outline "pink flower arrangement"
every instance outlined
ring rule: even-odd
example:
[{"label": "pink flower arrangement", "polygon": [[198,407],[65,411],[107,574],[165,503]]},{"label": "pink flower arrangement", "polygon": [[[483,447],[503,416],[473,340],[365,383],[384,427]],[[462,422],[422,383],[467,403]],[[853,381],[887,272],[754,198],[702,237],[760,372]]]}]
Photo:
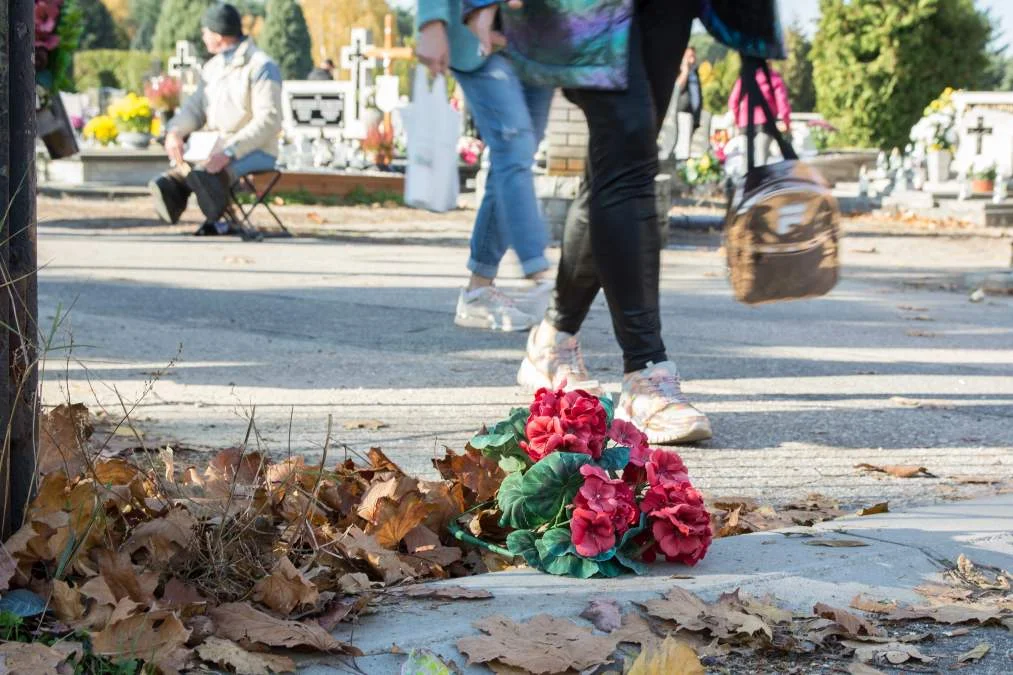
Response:
[{"label": "pink flower arrangement", "polygon": [[712,539],[710,517],[699,492],[692,486],[685,463],[676,451],[650,447],[647,436],[631,422],[613,419],[611,403],[580,390],[571,391],[540,389],[528,409],[517,409],[490,432],[472,439],[472,446],[491,456],[522,451],[523,461],[513,454],[507,466],[511,468],[496,497],[503,514],[500,525],[513,530],[506,540],[512,554],[521,555],[534,567],[550,573],[577,576],[613,576],[631,571],[643,574],[644,564],[662,557],[672,562],[694,566],[704,557]]},{"label": "pink flower arrangement", "polygon": [[468,166],[473,166],[478,163],[484,148],[483,142],[473,137],[463,136],[458,140],[458,154],[461,162]]},{"label": "pink flower arrangement", "polygon": [[57,32],[61,8],[64,0],[35,0],[34,9],[35,37],[34,45],[35,51],[35,66],[38,71],[46,70],[49,64],[50,53],[60,45],[60,37]]},{"label": "pink flower arrangement", "polygon": [[179,107],[182,89],[180,81],[176,78],[171,76],[159,76],[152,79],[145,84],[145,96],[157,110],[172,111]]}]

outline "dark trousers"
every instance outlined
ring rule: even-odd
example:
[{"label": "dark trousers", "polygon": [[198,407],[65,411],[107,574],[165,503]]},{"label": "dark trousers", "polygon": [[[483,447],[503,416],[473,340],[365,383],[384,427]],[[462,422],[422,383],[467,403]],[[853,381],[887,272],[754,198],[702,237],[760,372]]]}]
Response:
[{"label": "dark trousers", "polygon": [[588,174],[566,220],[555,293],[546,319],[558,330],[577,334],[599,289],[604,290],[616,337],[623,353],[625,373],[645,368],[649,362],[667,361],[661,330],[659,307],[660,238],[654,183],[658,168],[657,134],[669,104],[695,13],[695,3],[666,0],[638,0],[630,36],[629,85],[625,91],[567,90],[564,94],[586,113],[590,133]]}]

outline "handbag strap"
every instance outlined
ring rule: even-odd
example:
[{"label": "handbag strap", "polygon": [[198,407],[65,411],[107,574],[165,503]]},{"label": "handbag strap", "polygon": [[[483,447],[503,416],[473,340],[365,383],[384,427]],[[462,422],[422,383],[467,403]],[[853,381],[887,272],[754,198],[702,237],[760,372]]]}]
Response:
[{"label": "handbag strap", "polygon": [[764,113],[765,119],[762,129],[777,142],[783,157],[787,160],[798,160],[798,156],[791,144],[783,135],[777,127],[775,117],[766,98],[763,94],[757,79],[757,74],[762,70],[772,90],[773,80],[768,66],[765,60],[746,56],[742,56],[741,82],[746,94],[746,100],[748,108],[748,114],[746,131],[747,135],[747,148],[748,168],[751,172],[755,167],[755,156],[754,152],[756,132],[755,113],[758,108]]}]

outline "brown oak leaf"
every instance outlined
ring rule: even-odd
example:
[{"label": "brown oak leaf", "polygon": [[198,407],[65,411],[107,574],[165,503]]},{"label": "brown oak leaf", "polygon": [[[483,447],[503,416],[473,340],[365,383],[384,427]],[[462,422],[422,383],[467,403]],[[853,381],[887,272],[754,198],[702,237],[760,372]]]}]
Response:
[{"label": "brown oak leaf", "polygon": [[286,555],[280,559],[271,573],[257,582],[254,587],[253,599],[282,614],[289,614],[297,607],[314,605],[319,597],[319,592],[315,585],[307,579],[303,573],[296,569]]},{"label": "brown oak leaf", "polygon": [[168,561],[181,550],[185,549],[192,539],[197,522],[187,510],[181,507],[171,509],[165,516],[144,522],[135,527],[122,549],[132,556],[140,548],[146,548],[153,560]]},{"label": "brown oak leaf", "polygon": [[210,636],[196,650],[198,655],[202,660],[230,670],[238,675],[272,675],[272,673],[286,673],[295,672],[295,662],[287,656],[247,651],[232,641]]},{"label": "brown oak leaf", "polygon": [[822,603],[818,603],[813,610],[815,615],[834,621],[848,632],[852,636],[866,635],[871,636],[879,636],[884,634],[883,630],[851,612]]},{"label": "brown oak leaf", "polygon": [[247,603],[227,603],[210,610],[209,614],[215,625],[217,636],[238,642],[246,641],[273,647],[308,647],[324,652],[360,655],[360,651],[351,645],[337,640],[316,623],[290,621],[279,619],[257,610]]},{"label": "brown oak leaf", "polygon": [[38,642],[25,643],[19,642],[0,643],[0,671],[9,675],[37,675],[43,673],[56,673],[63,662],[67,659],[70,655]]},{"label": "brown oak leaf", "polygon": [[134,615],[124,620],[111,624],[103,630],[92,635],[91,642],[95,653],[117,659],[140,659],[157,665],[163,663],[173,663],[179,658],[178,651],[183,649],[190,632],[175,614],[167,610]]},{"label": "brown oak leaf", "polygon": [[471,503],[484,502],[494,497],[506,475],[495,460],[486,457],[478,450],[469,446],[465,454],[458,454],[448,448],[444,459],[433,459],[433,464],[444,479],[458,482],[471,492]]},{"label": "brown oak leaf", "polygon": [[379,501],[374,512],[372,523],[367,527],[366,532],[374,536],[379,544],[385,548],[395,549],[405,536],[424,521],[428,515],[431,507],[423,501],[420,493],[412,491],[397,501],[390,498],[385,497]]}]

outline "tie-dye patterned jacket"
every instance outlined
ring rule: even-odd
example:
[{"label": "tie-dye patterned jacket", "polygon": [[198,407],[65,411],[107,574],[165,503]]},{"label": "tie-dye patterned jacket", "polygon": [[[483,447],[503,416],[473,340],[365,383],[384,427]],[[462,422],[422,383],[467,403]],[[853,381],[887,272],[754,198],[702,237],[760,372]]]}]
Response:
[{"label": "tie-dye patterned jacket", "polygon": [[[501,5],[502,28],[508,39],[508,51],[521,78],[535,84],[579,88],[621,90],[627,87],[629,44],[629,31],[634,11],[634,0],[527,0],[522,10],[511,10]],[[691,2],[697,4],[700,18],[713,36],[730,47],[750,56],[775,59],[784,58],[783,36],[775,0],[668,0],[672,2]],[[461,0],[463,17],[474,10],[494,4],[500,0]]]}]

